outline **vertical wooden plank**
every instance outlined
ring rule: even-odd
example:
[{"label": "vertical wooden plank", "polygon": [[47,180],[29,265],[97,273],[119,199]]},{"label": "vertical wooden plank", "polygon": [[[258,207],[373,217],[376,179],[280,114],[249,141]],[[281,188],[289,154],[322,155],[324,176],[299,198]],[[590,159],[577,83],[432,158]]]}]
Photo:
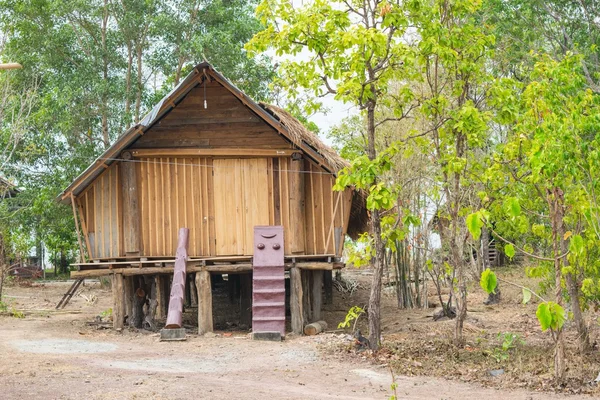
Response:
[{"label": "vertical wooden plank", "polygon": [[153,223],[155,224],[154,235],[154,255],[161,255],[161,233],[163,230],[160,224],[160,200],[161,190],[159,181],[160,181],[159,171],[160,167],[160,158],[153,158],[153,186],[154,192],[152,193],[154,201],[154,212]]},{"label": "vertical wooden plank", "polygon": [[155,211],[155,193],[153,172],[154,168],[154,158],[147,158],[147,188],[148,210],[147,220],[148,222],[148,232],[147,236],[148,242],[147,255],[151,256],[155,255],[155,242],[156,220],[154,219]]},{"label": "vertical wooden plank", "polygon": [[201,169],[201,179],[200,183],[202,188],[201,193],[203,205],[203,211],[204,215],[203,222],[203,251],[207,252],[211,255],[215,255],[214,247],[215,245],[215,236],[210,234],[210,217],[214,218],[214,214],[208,210],[210,206],[211,208],[215,200],[215,199],[209,195],[209,177],[211,182],[212,181],[214,170],[208,166],[208,159],[204,158],[203,161],[204,165]]},{"label": "vertical wooden plank", "polygon": [[145,165],[145,160],[142,158],[140,158],[138,163],[136,163],[138,167],[139,187],[140,197],[139,195],[140,205],[140,213],[139,226],[141,239],[140,250],[140,255],[148,255],[144,253],[147,245],[146,236],[148,228],[147,226],[146,207],[147,209],[146,193],[146,189],[145,185],[147,180],[145,174],[146,170]]},{"label": "vertical wooden plank", "polygon": [[202,335],[208,332],[213,332],[212,299],[212,287],[210,273],[207,271],[201,271],[196,273],[196,286],[198,294],[198,334]]},{"label": "vertical wooden plank", "polygon": [[289,167],[289,158],[279,158],[280,170],[279,176],[280,178],[280,189],[281,222],[284,228],[284,240],[286,255],[291,253],[290,237],[291,237],[290,231],[289,206],[289,185],[288,181]]},{"label": "vertical wooden plank", "polygon": [[214,206],[215,202],[214,187],[214,163],[212,159],[207,159],[207,165],[208,163],[207,172],[207,196],[208,202],[209,236],[210,255],[216,255],[216,232],[215,215]]},{"label": "vertical wooden plank", "polygon": [[103,226],[104,230],[103,241],[103,251],[105,259],[110,257],[110,248],[111,244],[110,240],[111,232],[111,201],[110,197],[111,193],[110,188],[111,184],[110,177],[110,171],[104,172],[103,179],[104,188],[103,193]]},{"label": "vertical wooden plank", "polygon": [[99,218],[98,218],[101,211],[99,207],[100,201],[96,188],[100,181],[97,181],[94,185],[93,189],[94,193],[94,206],[93,206],[95,230],[94,239],[94,258],[97,259],[101,258],[100,246],[101,240],[101,224],[98,223]]},{"label": "vertical wooden plank", "polygon": [[138,205],[138,184],[135,164],[131,162],[132,158],[130,153],[123,153],[122,157],[125,160],[120,170],[122,176],[121,181],[121,190],[123,194],[123,209],[124,249],[125,255],[132,254],[139,254],[140,250],[140,215]]},{"label": "vertical wooden plank", "polygon": [[289,188],[290,232],[290,245],[291,253],[296,254],[305,254],[305,217],[306,213],[305,206],[305,177],[303,173],[305,169],[304,159],[297,153],[299,158],[290,162],[289,183]]},{"label": "vertical wooden plank", "polygon": [[180,172],[179,159],[174,157],[174,162],[175,180],[174,178],[175,186],[175,197],[174,201],[175,207],[175,217],[176,225],[174,230],[178,230],[181,226],[180,213],[180,209],[179,205],[180,201],[179,178],[179,170]]},{"label": "vertical wooden plank", "polygon": [[113,257],[113,249],[114,245],[113,236],[113,193],[115,189],[113,181],[113,168],[109,168],[107,171],[108,190],[107,197],[108,211],[107,216],[108,232],[108,236],[107,257]]},{"label": "vertical wooden plank", "polygon": [[268,194],[267,198],[268,204],[268,209],[269,217],[267,225],[277,225],[273,222],[275,221],[274,198],[274,192],[273,169],[273,158],[267,158],[267,171]]},{"label": "vertical wooden plank", "polygon": [[189,227],[188,212],[187,208],[188,200],[187,196],[188,190],[188,186],[187,175],[188,177],[187,168],[187,158],[182,158],[183,176],[183,185],[182,183],[183,191],[183,220],[182,227]]},{"label": "vertical wooden plank", "polygon": [[196,180],[195,176],[196,172],[196,159],[192,158],[190,161],[190,193],[191,215],[190,227],[191,233],[191,249],[190,253],[193,255],[199,255],[197,248],[197,212],[198,204],[196,195],[195,191],[196,183],[195,185]]},{"label": "vertical wooden plank", "polygon": [[272,196],[269,196],[269,179],[268,175],[264,173],[268,167],[267,159],[244,159],[242,163],[241,171],[243,176],[243,183],[241,187],[244,204],[245,215],[243,235],[244,239],[243,248],[243,254],[249,255],[253,254],[253,249],[254,227],[260,225],[270,225],[269,206]]},{"label": "vertical wooden plank", "polygon": [[175,235],[176,235],[177,228],[174,228],[172,223],[173,219],[172,190],[173,192],[173,182],[171,178],[171,173],[172,161],[170,157],[167,157],[165,164],[165,186],[164,190],[166,199],[165,200],[165,223],[164,228],[167,239],[168,255],[175,254],[174,250],[176,241]]},{"label": "vertical wooden plank", "polygon": [[[165,191],[168,192],[169,188],[165,187],[165,159],[161,158],[159,160],[160,182],[159,187],[157,191],[157,195],[160,199],[159,212],[158,227],[157,227],[160,232],[160,242],[161,246],[160,255],[167,256],[167,251],[168,235],[169,233],[165,226],[166,222],[166,196]],[[169,252],[169,254],[174,254],[174,252]]]},{"label": "vertical wooden plank", "polygon": [[[272,181],[273,192],[271,198],[273,202],[273,225],[282,225],[281,210],[281,188],[279,166],[280,165],[279,158],[273,158],[272,161],[273,174]],[[284,240],[285,238],[285,233],[284,234]]]}]

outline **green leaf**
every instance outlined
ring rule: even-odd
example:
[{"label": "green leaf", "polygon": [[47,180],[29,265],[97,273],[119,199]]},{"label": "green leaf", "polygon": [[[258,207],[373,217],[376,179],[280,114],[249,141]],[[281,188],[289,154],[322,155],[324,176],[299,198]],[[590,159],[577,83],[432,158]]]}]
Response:
[{"label": "green leaf", "polygon": [[583,254],[585,248],[584,245],[584,241],[581,235],[574,235],[571,239],[569,247],[570,251],[576,255],[579,256]]},{"label": "green leaf", "polygon": [[494,272],[488,268],[482,272],[480,281],[480,285],[486,293],[490,294],[495,292],[497,285],[497,278]]},{"label": "green leaf", "polygon": [[483,222],[481,218],[479,213],[473,213],[468,215],[466,219],[466,224],[469,231],[474,239],[474,240],[478,240],[481,235],[481,229],[483,226]]},{"label": "green leaf", "polygon": [[531,300],[532,294],[530,290],[526,288],[523,288],[522,292],[523,294],[523,304],[526,304]]},{"label": "green leaf", "polygon": [[536,313],[538,320],[543,331],[547,330],[551,325],[552,321],[552,316],[549,309],[547,301],[539,304]]},{"label": "green leaf", "polygon": [[504,250],[505,254],[511,259],[515,256],[515,249],[513,245],[511,244],[507,244],[506,246],[505,244]]},{"label": "green leaf", "polygon": [[558,304],[554,302],[549,301],[547,302],[540,303],[536,312],[536,315],[543,331],[550,329],[556,331],[560,329],[564,325],[565,319],[565,312],[563,307]]},{"label": "green leaf", "polygon": [[504,204],[507,212],[511,217],[518,217],[521,213],[521,208],[518,199],[514,198],[507,198]]}]

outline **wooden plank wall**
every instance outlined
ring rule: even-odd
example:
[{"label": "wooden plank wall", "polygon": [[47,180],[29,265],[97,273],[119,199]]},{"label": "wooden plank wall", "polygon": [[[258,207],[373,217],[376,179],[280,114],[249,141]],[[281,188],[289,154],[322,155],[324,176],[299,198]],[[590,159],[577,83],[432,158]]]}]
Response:
[{"label": "wooden plank wall", "polygon": [[190,229],[188,255],[215,255],[214,239],[215,234],[212,174],[213,161],[209,158],[200,158],[154,157],[152,158],[140,158],[137,167],[140,215],[141,221],[140,228],[142,244],[142,255],[147,256],[175,256],[177,244],[177,233],[180,226]]},{"label": "wooden plank wall", "polygon": [[[252,255],[253,227],[257,225],[284,225],[285,249],[291,249],[290,230],[291,225],[289,205],[289,174],[291,159],[286,157],[272,158],[154,157],[135,158],[138,184],[141,246],[141,256],[172,257],[176,253],[178,228],[185,227],[190,229],[189,256]],[[331,191],[336,179],[309,161],[305,161],[305,255],[331,255],[335,253],[336,228],[342,228],[342,234],[346,232],[352,198],[352,191],[338,192]],[[122,228],[122,207],[119,163],[114,163],[78,197],[86,224],[93,259],[110,259],[124,256]]]},{"label": "wooden plank wall", "polygon": [[[250,148],[273,149],[292,148],[292,145],[270,126],[255,114],[227,89],[213,81],[206,84],[206,91],[203,84],[196,86],[179,104],[132,145],[131,149],[154,148],[233,148],[237,149]],[[203,108],[205,98],[207,107]]]},{"label": "wooden plank wall", "polygon": [[215,193],[214,204],[215,210],[217,255],[253,255],[253,230],[256,225],[272,225],[274,221],[273,208],[272,179],[272,159],[214,159],[214,181]]},{"label": "wooden plank wall", "polygon": [[335,237],[336,227],[343,228],[341,232],[345,234],[345,216],[349,216],[350,206],[348,199],[352,191],[336,192],[332,190],[335,181],[335,177],[325,172],[320,168],[312,163],[306,161],[305,190],[306,230],[306,254],[335,254]]},{"label": "wooden plank wall", "polygon": [[93,259],[107,259],[119,257],[122,253],[123,246],[122,241],[122,203],[118,162],[106,169],[83,193],[78,196],[78,201],[81,206],[87,229],[89,242]]}]

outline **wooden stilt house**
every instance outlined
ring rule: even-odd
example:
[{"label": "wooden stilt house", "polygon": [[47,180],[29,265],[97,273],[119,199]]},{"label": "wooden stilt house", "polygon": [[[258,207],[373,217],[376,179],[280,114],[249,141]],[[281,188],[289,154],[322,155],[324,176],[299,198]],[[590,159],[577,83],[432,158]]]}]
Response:
[{"label": "wooden stilt house", "polygon": [[[168,295],[168,276],[172,273],[179,227],[189,228],[188,274],[237,275],[244,281],[252,272],[253,228],[258,225],[280,225],[284,227],[286,268],[301,273],[325,276],[326,297],[332,270],[343,267],[341,256],[345,234],[355,235],[366,230],[364,198],[350,188],[341,192],[332,191],[336,172],[347,163],[288,113],[274,106],[255,103],[206,62],[200,64],[139,123],[128,130],[68,187],[60,196],[60,201],[72,205],[78,231],[83,262],[77,263],[78,270],[71,273],[73,278],[113,275],[115,295],[115,327],[121,327],[126,316],[131,316],[131,296],[138,286],[146,285],[146,293],[157,292],[157,318],[164,317]],[[210,294],[211,279],[201,279],[207,287],[198,287],[200,332],[212,330]],[[316,277],[318,289],[308,290],[309,279],[304,279],[304,321],[319,316],[322,278]]]}]

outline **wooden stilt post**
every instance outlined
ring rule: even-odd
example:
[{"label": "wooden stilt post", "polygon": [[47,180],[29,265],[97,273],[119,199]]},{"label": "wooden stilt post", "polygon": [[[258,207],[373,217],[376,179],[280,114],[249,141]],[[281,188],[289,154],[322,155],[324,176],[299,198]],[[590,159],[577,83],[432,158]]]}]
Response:
[{"label": "wooden stilt post", "polygon": [[132,276],[124,277],[124,294],[125,310],[125,314],[127,317],[128,321],[131,319],[133,311],[133,305],[132,301],[134,292],[134,285]]},{"label": "wooden stilt post", "polygon": [[164,314],[166,318],[166,316],[168,312],[170,300],[170,295],[171,281],[170,276],[166,275],[161,275],[161,278],[163,281],[164,288],[163,293],[164,298],[163,299]]},{"label": "wooden stilt post", "polygon": [[332,304],[333,302],[333,271],[331,270],[325,270],[324,273],[324,289],[325,295],[324,300],[324,304]]},{"label": "wooden stilt post", "polygon": [[132,295],[132,314],[129,321],[131,327],[138,328],[142,328],[143,318],[143,306],[145,302],[146,294],[144,287],[144,280],[142,276],[135,278],[134,281],[134,289]]},{"label": "wooden stilt post", "polygon": [[212,288],[210,272],[206,271],[201,271],[196,273],[196,286],[198,294],[198,334],[202,335],[205,333],[213,331],[212,297]]},{"label": "wooden stilt post", "polygon": [[155,285],[157,305],[155,317],[157,319],[162,319],[166,317],[166,308],[164,303],[165,301],[165,296],[164,292],[165,286],[163,282],[164,277],[160,275],[155,275],[154,279],[155,281]]},{"label": "wooden stilt post", "polygon": [[293,332],[300,335],[303,333],[304,323],[303,299],[302,274],[300,269],[296,267],[292,267],[290,270],[290,301],[291,323],[291,327]]},{"label": "wooden stilt post", "polygon": [[198,296],[196,287],[195,282],[194,275],[190,274],[191,278],[189,282],[190,290],[190,299],[191,297],[190,305],[193,306],[197,306],[198,304]]},{"label": "wooden stilt post", "polygon": [[311,287],[312,275],[310,270],[301,270],[303,291],[303,300],[302,298],[303,306],[303,326],[309,323],[313,320],[312,310],[311,308],[312,304],[310,298],[312,292]]},{"label": "wooden stilt post", "polygon": [[228,296],[230,304],[233,304],[237,302],[238,296],[237,294],[239,291],[237,287],[239,276],[238,274],[229,274],[228,277]]},{"label": "wooden stilt post", "polygon": [[113,327],[118,330],[122,330],[124,325],[125,313],[124,292],[123,275],[121,274],[113,274],[112,277],[112,288],[114,305],[113,306]]},{"label": "wooden stilt post", "polygon": [[191,286],[189,283],[188,277],[187,279],[186,277],[187,283],[185,287],[185,307],[187,308],[191,306]]},{"label": "wooden stilt post", "polygon": [[240,323],[245,326],[249,328],[252,324],[252,274],[250,273],[240,274],[241,285],[240,286],[240,295],[241,299],[240,304]]},{"label": "wooden stilt post", "polygon": [[312,317],[310,322],[319,321],[321,318],[322,298],[323,278],[323,270],[312,270],[312,285],[311,289],[312,293],[311,297],[311,301]]}]

